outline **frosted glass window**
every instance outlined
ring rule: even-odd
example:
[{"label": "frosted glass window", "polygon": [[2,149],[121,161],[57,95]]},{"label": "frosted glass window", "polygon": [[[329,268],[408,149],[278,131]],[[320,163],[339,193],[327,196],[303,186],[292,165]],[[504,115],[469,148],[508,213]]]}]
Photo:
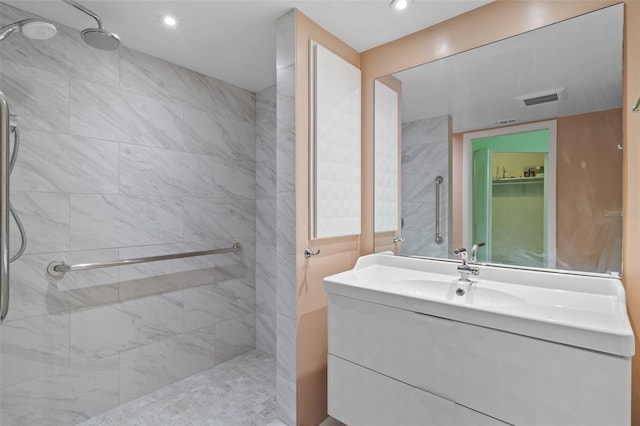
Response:
[{"label": "frosted glass window", "polygon": [[361,230],[361,71],[337,55],[312,41],[311,48],[311,142],[311,239],[353,235],[359,235]]},{"label": "frosted glass window", "polygon": [[381,232],[396,231],[398,227],[398,187],[399,183],[398,170],[399,132],[398,123],[399,119],[398,114],[398,93],[379,81],[375,81],[375,88],[375,200],[375,233]]}]

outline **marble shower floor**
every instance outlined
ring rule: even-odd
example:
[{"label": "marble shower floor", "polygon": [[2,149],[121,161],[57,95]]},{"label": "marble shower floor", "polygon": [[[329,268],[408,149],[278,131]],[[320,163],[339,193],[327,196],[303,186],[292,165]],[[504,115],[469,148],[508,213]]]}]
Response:
[{"label": "marble shower floor", "polygon": [[76,426],[210,426],[274,426],[283,425],[276,419],[276,362],[275,358],[262,352],[255,350],[246,353],[206,371],[187,378],[87,420]]}]

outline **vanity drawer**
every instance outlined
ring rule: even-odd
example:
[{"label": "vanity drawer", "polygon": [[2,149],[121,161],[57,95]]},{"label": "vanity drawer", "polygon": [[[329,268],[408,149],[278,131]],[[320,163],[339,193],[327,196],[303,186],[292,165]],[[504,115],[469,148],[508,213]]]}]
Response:
[{"label": "vanity drawer", "polygon": [[330,294],[329,299],[329,353],[509,423],[520,425],[628,425],[630,421],[630,402],[629,398],[631,371],[629,358],[614,356],[426,315],[400,309]]},{"label": "vanity drawer", "polygon": [[459,383],[464,380],[463,372],[456,361],[465,344],[455,337],[460,323],[453,321],[335,295],[329,293],[328,316],[329,353],[410,384],[447,399],[453,400]]},{"label": "vanity drawer", "polygon": [[328,411],[331,416],[350,426],[386,426],[390,425],[407,426],[455,425],[460,426],[505,426],[505,423],[458,405],[452,402],[334,356],[330,355],[328,361]]}]

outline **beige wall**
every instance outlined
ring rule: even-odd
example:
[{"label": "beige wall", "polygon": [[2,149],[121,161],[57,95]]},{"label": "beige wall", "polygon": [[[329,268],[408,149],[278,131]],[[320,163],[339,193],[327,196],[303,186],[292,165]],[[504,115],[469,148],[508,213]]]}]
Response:
[{"label": "beige wall", "polygon": [[609,215],[607,211],[622,211],[622,152],[616,147],[622,141],[622,110],[611,110],[560,118],[557,123],[557,265],[565,269],[584,270],[594,270],[598,267],[618,271],[621,257],[622,221],[621,216]]},{"label": "beige wall", "polygon": [[[309,241],[309,60],[309,40],[313,40],[340,56],[358,68],[360,64],[360,54],[320,27],[300,12],[296,10],[296,122],[296,144],[295,148],[296,166],[296,268],[297,294],[297,424],[314,426],[320,424],[327,416],[327,303],[323,283],[323,277],[352,268],[360,253],[359,237],[351,237],[324,239],[316,241]],[[302,254],[306,246],[321,250],[320,255],[307,259]]]},{"label": "beige wall", "polygon": [[[377,78],[489,43],[599,9],[622,1],[531,1],[498,0],[492,3],[408,36],[367,51],[361,54],[361,67],[363,74],[363,232],[361,240],[361,254],[372,253],[374,241],[373,220],[373,125],[374,82]],[[622,2],[625,6],[625,44],[623,119],[623,212],[623,255],[624,273],[623,282],[626,288],[629,314],[636,337],[636,347],[640,348],[640,247],[640,152],[640,114],[632,114],[631,109],[640,95],[640,1],[627,0]],[[633,358],[632,423],[640,426],[640,355]],[[457,155],[454,148],[452,155]]]},{"label": "beige wall", "polygon": [[[640,26],[640,2],[634,1],[625,1],[625,18],[624,49],[625,65],[623,71],[624,90],[623,95],[623,142],[624,146],[623,157],[623,210],[625,214],[623,218],[623,282],[626,288],[628,309],[635,336],[635,342],[636,352],[640,351],[640,261],[640,193],[638,185],[640,181],[640,114],[633,114],[631,109],[640,95]],[[640,356],[636,355],[633,360],[632,375],[632,425],[640,426]]]}]

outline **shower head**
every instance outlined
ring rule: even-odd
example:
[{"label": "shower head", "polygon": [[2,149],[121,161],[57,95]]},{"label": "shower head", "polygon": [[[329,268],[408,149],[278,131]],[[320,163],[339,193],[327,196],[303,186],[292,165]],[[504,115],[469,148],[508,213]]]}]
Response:
[{"label": "shower head", "polygon": [[98,28],[87,28],[81,32],[81,37],[83,41],[92,47],[103,50],[109,51],[118,49],[121,43],[119,37],[115,34],[105,30],[101,18],[95,13],[77,2],[73,0],[62,0],[66,3],[72,6],[95,19],[98,25]]},{"label": "shower head", "polygon": [[89,28],[81,31],[81,37],[84,42],[93,47],[99,49],[109,51],[118,49],[120,45],[120,40],[117,35],[103,29],[97,28]]},{"label": "shower head", "polygon": [[46,20],[35,18],[31,18],[23,20],[5,26],[0,29],[0,40],[4,39],[19,29],[23,34],[23,35],[31,39],[40,40],[44,40],[52,38],[57,34],[57,30],[54,24]]},{"label": "shower head", "polygon": [[53,37],[57,34],[57,30],[54,24],[45,21],[39,20],[33,20],[30,22],[28,22],[22,25],[21,32],[27,37],[31,39],[38,40],[45,40],[49,39]]}]

